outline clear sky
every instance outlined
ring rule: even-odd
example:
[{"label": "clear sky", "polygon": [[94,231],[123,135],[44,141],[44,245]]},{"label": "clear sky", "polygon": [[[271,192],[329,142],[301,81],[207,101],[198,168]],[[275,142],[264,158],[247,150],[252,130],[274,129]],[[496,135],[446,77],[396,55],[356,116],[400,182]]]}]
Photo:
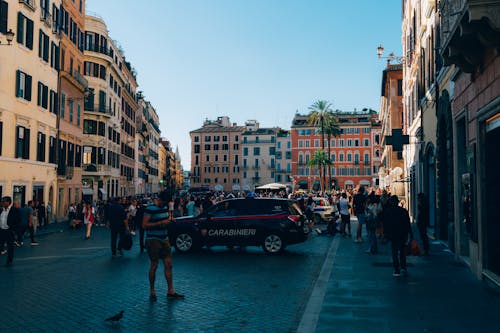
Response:
[{"label": "clear sky", "polygon": [[127,59],[138,72],[139,89],[155,107],[159,115],[161,134],[179,149],[184,169],[190,169],[190,131],[201,127],[205,119],[215,119],[219,116],[229,115],[231,121],[243,125],[246,120],[255,119],[264,127],[279,126],[289,130],[295,112],[307,113],[309,106],[319,99],[329,100],[335,109],[346,111],[366,108],[379,109],[382,71],[386,62],[377,58],[376,49],[381,42],[387,52],[401,53],[401,0],[364,0],[352,1],[328,0],[87,0],[87,13],[100,15],[106,23],[111,37],[123,47]]}]

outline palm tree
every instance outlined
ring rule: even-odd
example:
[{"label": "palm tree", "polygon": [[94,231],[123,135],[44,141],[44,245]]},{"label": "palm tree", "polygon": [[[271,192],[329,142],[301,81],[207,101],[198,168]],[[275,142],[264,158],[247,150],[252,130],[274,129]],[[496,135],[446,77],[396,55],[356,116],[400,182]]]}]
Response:
[{"label": "palm tree", "polygon": [[[333,113],[331,109],[331,104],[327,101],[323,100],[319,100],[312,104],[309,108],[310,112],[307,119],[307,124],[320,128],[321,138],[321,145],[323,152],[325,148],[324,145],[325,124],[329,122],[329,119]],[[325,171],[323,168],[323,183],[326,182]]]},{"label": "palm tree", "polygon": [[320,175],[320,188],[324,193],[324,175],[323,173],[326,165],[330,166],[332,163],[330,159],[326,154],[324,150],[317,150],[313,155],[311,159],[307,162],[307,166],[310,167],[317,167],[319,171]]},{"label": "palm tree", "polygon": [[[336,137],[340,136],[342,132],[338,124],[338,119],[332,111],[329,111],[326,118],[325,119],[326,121],[324,127],[324,131],[327,136],[328,157],[331,158],[331,136]],[[329,182],[329,186],[327,187],[331,188],[331,165],[334,163],[331,163],[328,167]]]}]

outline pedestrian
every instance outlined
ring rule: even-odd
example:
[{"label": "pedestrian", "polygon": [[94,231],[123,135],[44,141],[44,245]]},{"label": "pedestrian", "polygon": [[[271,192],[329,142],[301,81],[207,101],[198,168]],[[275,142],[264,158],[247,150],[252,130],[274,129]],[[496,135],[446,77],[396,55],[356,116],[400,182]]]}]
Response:
[{"label": "pedestrian", "polygon": [[28,219],[23,218],[22,209],[19,201],[17,199],[13,204],[15,208],[19,209],[20,214],[20,218],[19,223],[16,228],[15,231],[15,239],[14,244],[18,247],[20,247],[24,245],[23,238],[24,234],[28,226]]},{"label": "pedestrian", "polygon": [[47,218],[48,224],[52,223],[53,217],[53,210],[51,202],[49,201],[47,204],[46,208],[47,214]]},{"label": "pedestrian", "polygon": [[19,209],[13,206],[11,197],[6,196],[1,199],[2,206],[2,210],[0,216],[0,244],[6,243],[7,247],[7,258],[6,265],[7,267],[12,266],[13,262],[14,252],[14,241],[15,233],[16,229],[20,222],[20,214]]},{"label": "pedestrian", "polygon": [[[349,210],[350,206],[349,202],[347,198],[347,193],[343,192],[339,201],[338,202],[338,209],[340,214],[341,220],[340,232],[342,237],[351,237],[350,215]],[[346,233],[346,229],[347,227],[347,231]]]},{"label": "pedestrian", "polygon": [[137,207],[138,203],[137,199],[133,199],[130,204],[127,211],[128,215],[128,224],[132,235],[135,236],[136,224],[136,219]]},{"label": "pedestrian", "polygon": [[38,222],[41,230],[42,229],[46,229],[47,227],[47,213],[45,205],[43,201],[42,200],[39,204],[37,211],[38,211]]},{"label": "pedestrian", "polygon": [[76,205],[72,203],[70,203],[68,210],[68,226],[73,229],[76,228],[75,220],[76,218]]},{"label": "pedestrian", "polygon": [[370,246],[366,253],[377,254],[378,252],[378,246],[377,241],[376,230],[380,223],[379,219],[379,215],[381,210],[380,202],[379,198],[375,194],[375,192],[371,192],[373,193],[368,196],[367,207],[367,212],[366,225],[368,236]]},{"label": "pedestrian", "polygon": [[33,211],[34,213],[33,206],[33,202],[31,199],[26,206],[22,208],[21,212],[22,216],[22,218],[27,217],[28,221],[28,229],[31,241],[30,246],[36,246],[40,244],[35,240],[35,233],[33,217]]},{"label": "pedestrian", "polygon": [[356,238],[355,242],[359,243],[363,242],[362,233],[362,227],[366,222],[366,199],[365,190],[364,186],[360,186],[357,194],[354,195],[353,200],[353,205],[354,213],[358,220],[358,224],[356,232]]},{"label": "pedestrian", "polygon": [[195,202],[193,210],[193,216],[199,216],[202,212],[202,203],[200,198],[199,197],[195,199]]},{"label": "pedestrian", "polygon": [[195,205],[194,198],[192,197],[187,197],[186,209],[187,211],[187,216],[194,216],[194,209]]},{"label": "pedestrian", "polygon": [[85,238],[86,240],[90,239],[91,233],[91,229],[95,219],[95,215],[94,217],[95,212],[93,207],[89,201],[85,201],[82,213],[83,213],[83,221],[86,227],[86,231]]},{"label": "pedestrian", "polygon": [[[117,255],[122,256],[123,252],[121,246],[121,241],[125,234],[125,232],[130,230],[129,225],[127,219],[127,213],[121,204],[120,205],[116,199],[111,202],[111,203],[107,210],[108,218],[110,227],[111,239],[111,251],[112,257],[116,257]],[[120,240],[118,243],[118,249],[117,246],[117,241],[119,235]]]},{"label": "pedestrian", "polygon": [[420,237],[422,241],[424,251],[424,255],[429,255],[429,239],[427,233],[427,229],[429,225],[429,208],[426,197],[424,193],[419,193],[417,196],[417,226],[419,233]]},{"label": "pedestrian", "polygon": [[164,265],[164,272],[168,286],[167,298],[172,299],[184,298],[184,295],[175,292],[173,285],[172,270],[172,262],[171,249],[168,237],[168,231],[167,226],[172,221],[169,215],[169,209],[168,204],[172,198],[167,191],[163,191],[158,196],[156,205],[147,207],[144,213],[143,222],[143,227],[146,231],[146,247],[150,260],[149,276],[150,292],[150,301],[156,301],[157,299],[155,288],[155,279],[159,261],[161,259]]},{"label": "pedestrian", "polygon": [[392,195],[389,199],[389,206],[383,210],[384,233],[386,238],[391,241],[391,248],[394,271],[393,276],[398,277],[402,274],[407,276],[407,271],[405,247],[408,241],[408,235],[410,235],[410,239],[413,239],[413,235],[410,223],[410,220],[408,212],[405,208],[399,206],[399,201],[397,195]]},{"label": "pedestrian", "polygon": [[145,235],[145,231],[143,227],[142,222],[143,219],[146,206],[145,202],[140,201],[142,202],[138,202],[137,210],[136,215],[137,227],[139,230],[139,237],[140,253],[143,253],[145,248],[144,239]]}]

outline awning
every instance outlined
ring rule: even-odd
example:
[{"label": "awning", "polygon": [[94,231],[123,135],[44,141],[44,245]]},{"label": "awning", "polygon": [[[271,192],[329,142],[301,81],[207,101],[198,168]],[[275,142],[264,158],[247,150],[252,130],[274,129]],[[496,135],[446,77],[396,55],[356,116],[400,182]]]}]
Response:
[{"label": "awning", "polygon": [[82,188],[82,194],[85,195],[93,195],[93,189],[89,188]]},{"label": "awning", "polygon": [[232,186],[232,190],[235,191],[239,191],[241,189],[240,185],[236,184]]},{"label": "awning", "polygon": [[349,185],[354,185],[354,182],[351,180],[346,180],[344,183],[344,184]]}]

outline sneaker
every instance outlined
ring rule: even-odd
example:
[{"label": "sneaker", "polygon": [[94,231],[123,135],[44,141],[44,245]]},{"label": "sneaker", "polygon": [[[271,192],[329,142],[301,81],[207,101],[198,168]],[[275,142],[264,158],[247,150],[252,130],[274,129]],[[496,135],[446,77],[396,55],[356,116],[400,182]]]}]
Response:
[{"label": "sneaker", "polygon": [[40,244],[37,242],[31,242],[30,245],[32,246],[36,246]]},{"label": "sneaker", "polygon": [[322,233],[322,231],[318,228],[315,229],[315,230],[318,235],[321,235]]},{"label": "sneaker", "polygon": [[394,277],[399,277],[401,275],[399,271],[395,271],[393,274]]}]

